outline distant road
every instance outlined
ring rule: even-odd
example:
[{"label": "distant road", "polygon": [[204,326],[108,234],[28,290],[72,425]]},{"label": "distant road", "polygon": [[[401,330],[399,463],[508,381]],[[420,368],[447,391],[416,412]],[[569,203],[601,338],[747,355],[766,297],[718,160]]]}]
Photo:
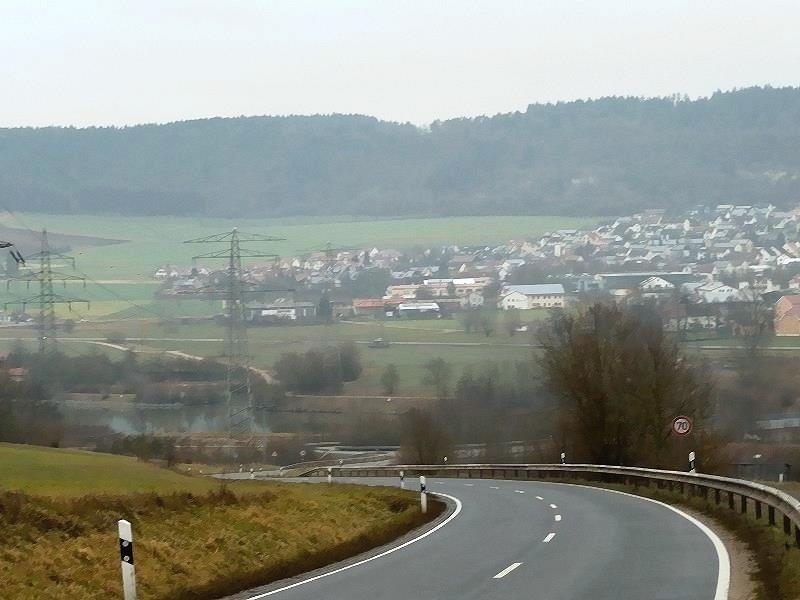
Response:
[{"label": "distant road", "polygon": [[[441,600],[722,600],[727,597],[729,574],[727,553],[715,535],[672,508],[641,498],[588,487],[517,481],[441,479],[428,479],[429,490],[448,494],[460,503],[460,512],[430,535],[361,563],[354,561],[229,597],[224,600],[256,600],[273,597],[280,600],[406,600],[410,599]],[[397,485],[397,481],[369,479],[336,481]],[[416,490],[416,480],[406,482]]]}]

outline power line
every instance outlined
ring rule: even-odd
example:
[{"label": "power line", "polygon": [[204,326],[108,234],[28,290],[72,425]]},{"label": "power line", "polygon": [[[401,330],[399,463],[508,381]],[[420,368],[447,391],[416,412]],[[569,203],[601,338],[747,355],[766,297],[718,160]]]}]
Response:
[{"label": "power line", "polygon": [[242,258],[268,258],[277,259],[278,255],[241,247],[241,242],[264,242],[283,241],[283,238],[255,234],[241,233],[235,227],[232,231],[189,240],[183,243],[199,244],[220,243],[225,244],[225,249],[191,257],[195,261],[203,259],[224,259],[228,262],[226,288],[224,292],[226,316],[226,352],[225,356],[226,376],[226,399],[228,414],[228,435],[251,433],[254,427],[255,409],[251,383],[251,369],[246,326],[245,304],[244,295],[248,293],[277,290],[248,290],[242,267]]},{"label": "power line", "polygon": [[55,305],[60,304],[67,304],[71,310],[72,303],[84,303],[90,305],[88,300],[63,296],[55,293],[53,287],[53,281],[62,281],[66,287],[66,281],[81,281],[85,284],[85,279],[79,276],[64,274],[52,269],[52,258],[69,259],[74,264],[72,257],[53,252],[50,248],[46,230],[41,231],[41,251],[29,257],[29,260],[38,258],[40,267],[38,271],[26,273],[8,279],[7,288],[15,281],[35,282],[39,284],[39,295],[20,300],[6,303],[6,309],[9,305],[20,304],[24,313],[27,305],[36,303],[39,307],[38,329],[39,333],[39,353],[44,355],[56,351],[57,330],[55,314]]}]

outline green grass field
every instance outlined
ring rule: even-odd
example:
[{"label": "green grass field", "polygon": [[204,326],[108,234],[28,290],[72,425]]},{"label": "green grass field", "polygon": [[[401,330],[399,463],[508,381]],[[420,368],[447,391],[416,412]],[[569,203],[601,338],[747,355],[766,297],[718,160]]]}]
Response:
[{"label": "green grass field", "polygon": [[[430,359],[441,357],[453,365],[454,381],[466,370],[491,362],[532,361],[532,349],[526,346],[532,339],[532,332],[519,332],[512,337],[502,326],[502,319],[498,316],[498,326],[494,335],[487,337],[481,333],[465,333],[459,322],[453,319],[410,321],[384,324],[372,321],[360,323],[342,322],[329,325],[258,327],[247,329],[253,366],[270,370],[283,352],[303,352],[311,348],[350,341],[359,342],[364,370],[360,380],[345,384],[344,394],[380,395],[382,391],[379,379],[385,367],[392,362],[397,366],[400,377],[399,395],[430,395],[434,390],[422,383],[424,363]],[[210,321],[165,327],[154,321],[123,321],[125,322],[80,324],[72,334],[61,336],[65,339],[91,337],[103,339],[109,335],[124,334],[127,344],[142,351],[175,350],[206,357],[219,357],[224,351],[225,328]],[[533,328],[549,313],[544,310],[526,312],[521,318]],[[364,343],[379,337],[391,342],[388,348],[370,348]],[[85,345],[64,341],[63,345],[73,351]],[[100,348],[112,356],[119,351]]]},{"label": "green grass field", "polygon": [[218,481],[184,475],[127,457],[81,451],[6,444],[0,444],[0,488],[7,490],[19,490],[29,494],[68,497],[92,493],[101,494],[143,492],[168,493],[182,491],[205,493],[218,487]]},{"label": "green grass field", "polygon": [[[90,278],[85,287],[80,283],[68,283],[64,288],[56,281],[56,293],[90,302],[57,307],[58,316],[64,318],[135,318],[209,315],[219,311],[212,302],[194,305],[189,301],[153,301],[153,293],[158,287],[151,276],[158,267],[168,265],[187,268],[192,265],[192,256],[223,249],[221,244],[184,244],[183,241],[230,230],[236,226],[245,231],[286,238],[282,241],[255,245],[256,249],[284,256],[295,256],[321,247],[328,242],[341,246],[409,249],[417,245],[442,244],[490,244],[537,235],[549,230],[584,226],[597,222],[596,218],[536,216],[520,217],[453,217],[445,218],[360,220],[354,217],[259,219],[222,219],[163,217],[125,217],[80,215],[10,214],[0,214],[0,224],[11,227],[101,237],[124,240],[121,244],[72,248],[72,254],[76,259],[76,270],[59,269],[73,275],[85,275]],[[19,282],[0,288],[0,304],[15,303],[12,309],[20,309],[19,301],[38,295],[39,290]],[[223,261],[207,261],[198,263],[224,268]]]},{"label": "green grass field", "polygon": [[220,245],[186,245],[183,241],[233,229],[285,238],[285,241],[261,244],[257,248],[284,256],[292,256],[323,246],[327,241],[339,246],[374,246],[404,249],[417,245],[440,244],[475,244],[494,243],[536,235],[552,229],[574,228],[597,222],[595,218],[536,216],[455,217],[443,218],[360,220],[350,217],[261,219],[221,219],[166,217],[127,217],[72,215],[49,215],[30,213],[15,217],[7,214],[0,218],[0,222],[11,227],[46,228],[51,231],[129,240],[121,244],[73,249],[79,270],[97,280],[148,281],[156,268],[163,265],[190,266],[192,256],[221,249]]}]

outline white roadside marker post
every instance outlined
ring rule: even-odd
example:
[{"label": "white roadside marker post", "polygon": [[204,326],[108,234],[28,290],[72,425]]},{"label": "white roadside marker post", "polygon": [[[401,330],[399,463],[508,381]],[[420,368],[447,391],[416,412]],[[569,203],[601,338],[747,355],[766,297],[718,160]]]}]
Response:
[{"label": "white roadside marker post", "polygon": [[133,548],[133,539],[131,523],[126,520],[118,520],[118,526],[121,566],[123,584],[124,600],[136,600],[136,585]]},{"label": "white roadside marker post", "polygon": [[696,473],[695,462],[696,464],[696,456],[694,451],[690,451],[688,456],[689,460],[689,472],[692,473]]},{"label": "white roadside marker post", "polygon": [[420,495],[421,505],[421,512],[426,515],[427,511],[427,499],[426,484],[426,480],[425,476],[420,475],[420,489],[421,497]]},{"label": "white roadside marker post", "polygon": [[255,478],[254,470],[251,466],[250,471],[250,478],[251,480]]},{"label": "white roadside marker post", "polygon": [[561,464],[566,464],[566,454],[565,452],[561,452],[560,456],[561,462]]},{"label": "white roadside marker post", "polygon": [[400,489],[404,489],[404,471],[402,470],[401,469],[399,474],[400,476]]},{"label": "white roadside marker post", "polygon": [[328,467],[327,470],[327,480],[328,484],[331,484],[332,482],[332,467]]}]

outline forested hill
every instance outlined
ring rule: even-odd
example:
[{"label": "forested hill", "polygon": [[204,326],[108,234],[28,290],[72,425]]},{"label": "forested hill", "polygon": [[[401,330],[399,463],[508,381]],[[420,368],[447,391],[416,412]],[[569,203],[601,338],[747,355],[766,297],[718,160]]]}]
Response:
[{"label": "forested hill", "polygon": [[223,118],[121,128],[38,128],[0,129],[0,208],[41,212],[261,216],[347,214],[386,215],[535,214],[618,214],[649,207],[682,207],[703,203],[773,203],[783,207],[800,201],[800,89],[749,88],[697,100],[615,98],[531,106],[525,112],[436,122],[428,130],[357,115]]}]

